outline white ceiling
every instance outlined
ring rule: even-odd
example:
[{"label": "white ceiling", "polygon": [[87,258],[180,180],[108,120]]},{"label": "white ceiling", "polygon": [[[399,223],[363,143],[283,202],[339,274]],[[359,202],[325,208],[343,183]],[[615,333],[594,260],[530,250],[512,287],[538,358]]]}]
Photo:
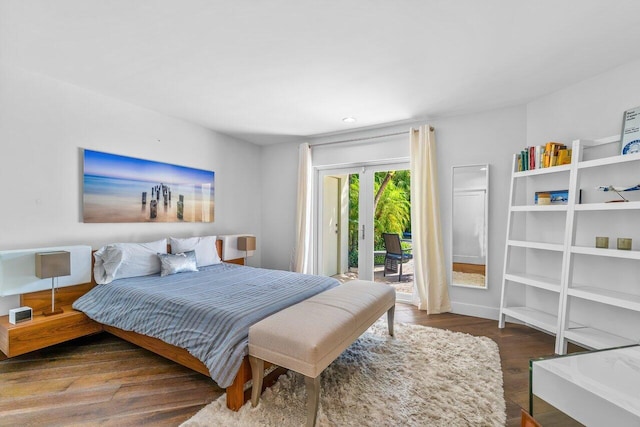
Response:
[{"label": "white ceiling", "polygon": [[[640,0],[629,0],[267,0],[0,0],[0,53],[2,62],[46,75],[257,143],[265,144],[380,124],[478,111],[527,102],[640,57]],[[345,124],[342,117],[356,116],[356,124]]]}]

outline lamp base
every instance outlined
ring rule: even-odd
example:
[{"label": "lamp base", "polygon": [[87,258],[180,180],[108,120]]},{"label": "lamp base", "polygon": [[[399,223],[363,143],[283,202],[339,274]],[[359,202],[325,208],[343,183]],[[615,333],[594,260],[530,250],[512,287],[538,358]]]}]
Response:
[{"label": "lamp base", "polygon": [[46,310],[41,313],[45,316],[48,316],[55,315],[63,313],[63,309],[59,307],[58,307],[54,310]]}]

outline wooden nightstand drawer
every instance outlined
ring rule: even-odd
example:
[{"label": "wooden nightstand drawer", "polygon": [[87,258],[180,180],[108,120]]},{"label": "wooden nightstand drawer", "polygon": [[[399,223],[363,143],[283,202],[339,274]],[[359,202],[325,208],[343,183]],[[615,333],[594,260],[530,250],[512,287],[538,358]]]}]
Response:
[{"label": "wooden nightstand drawer", "polygon": [[102,325],[88,318],[84,313],[74,310],[69,306],[65,306],[62,314],[46,317],[36,314],[32,320],[14,325],[8,322],[8,316],[0,316],[0,349],[6,356],[11,357],[19,355],[76,338],[102,331]]}]

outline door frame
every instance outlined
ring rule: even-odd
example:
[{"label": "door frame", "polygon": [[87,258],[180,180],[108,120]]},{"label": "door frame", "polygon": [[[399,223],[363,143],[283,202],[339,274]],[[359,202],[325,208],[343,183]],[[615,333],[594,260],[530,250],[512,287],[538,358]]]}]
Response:
[{"label": "door frame", "polygon": [[[357,166],[347,166],[345,167],[316,167],[314,175],[314,185],[316,190],[315,207],[313,214],[314,233],[315,241],[314,245],[315,249],[312,270],[314,274],[320,274],[324,263],[323,254],[323,241],[324,225],[322,220],[324,195],[324,177],[329,176],[336,176],[354,174],[360,174],[362,168]],[[346,222],[342,221],[342,228]],[[348,228],[348,218],[347,220],[347,230]]]},{"label": "door frame", "polygon": [[[315,167],[314,184],[316,191],[316,207],[314,211],[313,222],[315,226],[315,254],[313,266],[314,273],[318,274],[323,264],[322,246],[323,226],[321,221],[323,205],[323,186],[324,176],[358,174],[360,175],[359,213],[359,259],[358,263],[359,279],[374,281],[374,270],[373,239],[371,239],[373,229],[373,173],[388,170],[410,170],[410,161],[408,157],[375,161]],[[362,175],[372,176],[372,178],[363,181]],[[362,239],[362,229],[364,225],[365,239]],[[372,212],[366,219],[365,212]],[[365,197],[367,193],[369,197]]]}]

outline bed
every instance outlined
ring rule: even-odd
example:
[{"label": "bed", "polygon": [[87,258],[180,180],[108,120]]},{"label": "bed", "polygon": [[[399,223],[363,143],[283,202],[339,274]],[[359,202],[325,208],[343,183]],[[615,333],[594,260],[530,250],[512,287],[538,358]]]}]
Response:
[{"label": "bed", "polygon": [[164,277],[158,274],[135,277],[118,278],[110,283],[98,285],[74,302],[73,307],[103,325],[104,330],[211,377],[218,385],[227,390],[227,406],[234,410],[239,409],[249,396],[244,385],[251,377],[247,356],[248,330],[251,325],[276,312],[340,284],[332,278],[248,267],[230,263],[219,263]]}]

